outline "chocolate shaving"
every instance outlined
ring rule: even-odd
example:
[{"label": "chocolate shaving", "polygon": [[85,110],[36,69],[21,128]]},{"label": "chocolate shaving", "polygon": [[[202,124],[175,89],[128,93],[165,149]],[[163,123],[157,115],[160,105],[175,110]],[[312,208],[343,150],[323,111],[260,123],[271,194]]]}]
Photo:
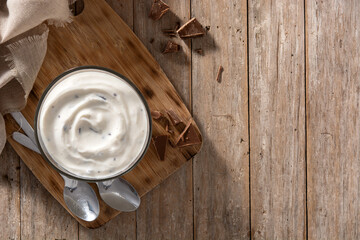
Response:
[{"label": "chocolate shaving", "polygon": [[158,111],[151,111],[151,115],[153,119],[157,120],[165,116],[160,112]]},{"label": "chocolate shaving", "polygon": [[184,141],[184,136],[187,131],[189,128],[191,124],[191,120],[190,120],[183,131],[181,133],[177,139],[176,138],[175,145],[179,145],[177,144],[181,141],[180,140]]},{"label": "chocolate shaving", "polygon": [[159,19],[168,11],[169,11],[170,7],[165,3],[160,0],[154,0],[149,14],[149,18],[153,19],[155,21]]},{"label": "chocolate shaving", "polygon": [[182,122],[178,116],[174,111],[170,109],[171,110],[168,110],[166,111],[173,125],[176,125],[180,123],[181,122]]},{"label": "chocolate shaving", "polygon": [[178,147],[182,147],[189,146],[197,144],[201,144],[201,139],[195,127],[194,127],[191,123],[184,132],[182,139],[179,140],[177,144]]},{"label": "chocolate shaving", "polygon": [[166,130],[166,127],[169,127],[169,119],[168,118],[164,116],[160,122],[164,129]]},{"label": "chocolate shaving", "polygon": [[220,64],[218,71],[216,79],[217,82],[221,83],[222,77],[222,73],[224,70],[224,69]]},{"label": "chocolate shaving", "polygon": [[151,115],[153,119],[157,121],[160,125],[162,127],[167,131],[168,128],[169,130],[169,120],[165,115],[163,112],[159,111],[151,111]]},{"label": "chocolate shaving", "polygon": [[201,55],[203,55],[203,49],[199,48],[194,50],[196,51],[195,52]]},{"label": "chocolate shaving", "polygon": [[197,18],[193,18],[190,20],[177,30],[177,32],[181,38],[187,38],[198,37],[203,35],[206,33],[202,26],[196,19]]},{"label": "chocolate shaving", "polygon": [[169,122],[168,120],[165,126],[165,131],[171,134],[174,134],[174,131],[171,129],[170,128]]},{"label": "chocolate shaving", "polygon": [[154,141],[152,141],[156,150],[158,156],[161,161],[163,161],[165,158],[166,149],[168,138],[168,136],[166,135],[162,135],[151,138]]},{"label": "chocolate shaving", "polygon": [[171,41],[168,41],[166,46],[163,52],[163,54],[170,53],[178,52],[180,49],[180,45],[177,44]]},{"label": "chocolate shaving", "polygon": [[181,122],[175,126],[178,131],[181,132],[185,129],[186,125],[184,122]]},{"label": "chocolate shaving", "polygon": [[174,149],[176,146],[176,145],[174,141],[175,140],[173,140],[170,138],[168,139],[170,144]]}]

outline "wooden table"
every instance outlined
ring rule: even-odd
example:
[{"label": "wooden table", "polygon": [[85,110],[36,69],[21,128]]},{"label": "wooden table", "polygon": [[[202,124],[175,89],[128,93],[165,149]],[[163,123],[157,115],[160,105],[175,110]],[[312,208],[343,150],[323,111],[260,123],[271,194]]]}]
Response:
[{"label": "wooden table", "polygon": [[[151,0],[107,0],[112,7],[133,29],[160,64],[192,112],[203,134],[204,144],[201,152],[191,161],[162,184],[144,197],[140,209],[135,213],[122,214],[101,228],[93,230],[82,228],[39,183],[7,144],[1,156],[0,181],[0,239],[95,239],[305,239],[360,239],[360,70],[358,66],[360,62],[360,4],[356,1],[305,1],[206,0],[186,1],[166,0],[173,12],[167,14],[157,23],[147,18]],[[168,38],[160,32],[166,28],[172,28],[177,21],[184,22],[193,16],[210,29],[207,36],[192,40],[173,39],[183,47],[180,53],[163,55],[161,51]],[[216,81],[216,76],[219,65],[225,66],[221,84]],[[204,55],[197,54],[194,50],[200,48],[204,50]]]}]

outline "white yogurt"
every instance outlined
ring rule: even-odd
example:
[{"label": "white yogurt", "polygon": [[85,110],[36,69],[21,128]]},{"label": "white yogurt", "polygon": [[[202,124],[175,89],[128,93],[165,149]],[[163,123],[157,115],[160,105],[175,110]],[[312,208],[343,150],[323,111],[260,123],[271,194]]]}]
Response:
[{"label": "white yogurt", "polygon": [[47,94],[40,109],[38,119],[38,132],[41,146],[49,156],[59,167],[68,171],[71,175],[91,179],[109,178],[125,171],[132,167],[145,149],[148,139],[150,129],[148,116],[145,105],[136,91],[124,80],[117,76],[105,71],[94,69],[86,69],[73,72],[62,78]]}]

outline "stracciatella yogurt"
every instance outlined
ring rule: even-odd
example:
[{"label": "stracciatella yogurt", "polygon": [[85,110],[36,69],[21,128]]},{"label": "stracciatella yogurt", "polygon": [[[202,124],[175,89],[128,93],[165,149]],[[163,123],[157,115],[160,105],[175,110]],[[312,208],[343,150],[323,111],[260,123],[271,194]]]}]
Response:
[{"label": "stracciatella yogurt", "polygon": [[104,179],[124,172],[134,165],[146,147],[149,136],[150,127],[148,113],[145,105],[139,94],[130,84],[120,77],[107,71],[98,69],[83,69],[67,74],[52,87],[44,98],[38,114],[38,137],[43,150],[56,165],[72,175],[83,178],[96,179]]}]

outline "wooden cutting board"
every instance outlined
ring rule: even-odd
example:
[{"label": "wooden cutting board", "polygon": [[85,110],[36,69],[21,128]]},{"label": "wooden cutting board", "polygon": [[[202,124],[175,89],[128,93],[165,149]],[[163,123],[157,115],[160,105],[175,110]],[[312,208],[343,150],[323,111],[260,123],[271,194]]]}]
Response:
[{"label": "wooden cutting board", "polygon": [[[151,110],[166,110],[171,109],[178,114],[182,121],[187,122],[193,118],[174,88],[158,64],[133,32],[113,10],[109,7],[105,1],[91,0],[86,0],[84,11],[79,15],[75,17],[72,23],[63,28],[50,28],[47,54],[25,108],[22,112],[29,122],[33,124],[36,106],[44,90],[53,79],[62,72],[70,68],[83,65],[97,65],[112,69],[124,75],[134,82],[146,98]],[[149,149],[143,160],[130,172],[123,177],[137,189],[141,197],[159,184],[199,151],[201,144],[180,148],[168,145],[165,160],[159,161],[154,146],[151,144]],[[67,209],[63,199],[63,181],[59,174],[39,155],[14,142],[10,136],[8,140],[24,162],[44,186],[63,207]],[[94,222],[85,222],[75,217],[84,227],[93,228],[101,226],[120,213],[109,207],[100,199],[100,215]],[[19,127],[8,114],[5,118],[8,136],[14,131],[18,131]],[[153,120],[153,136],[167,133],[165,129],[157,122]],[[200,135],[198,128],[194,122],[196,129]],[[97,193],[97,188],[92,184]]]}]

